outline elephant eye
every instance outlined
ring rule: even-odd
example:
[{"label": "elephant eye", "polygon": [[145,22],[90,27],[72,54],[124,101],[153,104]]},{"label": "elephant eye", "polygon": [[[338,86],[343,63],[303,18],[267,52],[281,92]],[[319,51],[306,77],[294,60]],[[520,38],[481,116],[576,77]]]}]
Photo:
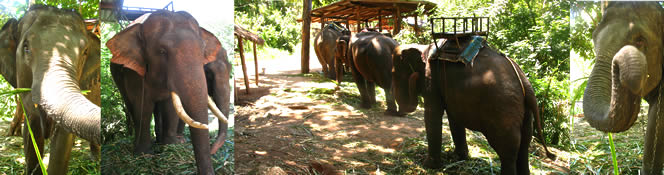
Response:
[{"label": "elephant eye", "polygon": [[159,54],[163,56],[166,56],[167,53],[166,53],[165,49],[161,48],[163,49],[159,49]]},{"label": "elephant eye", "polygon": [[636,38],[635,42],[635,46],[639,48],[643,48],[641,47],[645,46],[646,42],[644,37],[642,36],[640,36]]},{"label": "elephant eye", "polygon": [[24,41],[23,45],[23,49],[26,54],[30,54],[31,53],[28,43],[27,39],[26,41]]}]

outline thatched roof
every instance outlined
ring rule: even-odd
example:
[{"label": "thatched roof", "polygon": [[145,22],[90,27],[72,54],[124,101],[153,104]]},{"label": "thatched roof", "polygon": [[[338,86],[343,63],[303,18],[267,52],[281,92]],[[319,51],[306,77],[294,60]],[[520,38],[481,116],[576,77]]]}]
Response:
[{"label": "thatched roof", "polygon": [[263,45],[265,41],[257,35],[247,30],[236,24],[234,26],[234,34],[244,39],[247,39],[259,45]]},{"label": "thatched roof", "polygon": [[425,10],[429,12],[436,7],[436,4],[431,2],[425,1],[401,0],[342,0],[319,8],[311,10],[311,22],[321,22],[322,17],[328,20],[335,20],[344,21],[348,20],[351,24],[357,21],[370,20],[379,16],[389,16],[394,15],[398,8],[401,17],[416,15],[414,13],[420,5],[423,5]]}]

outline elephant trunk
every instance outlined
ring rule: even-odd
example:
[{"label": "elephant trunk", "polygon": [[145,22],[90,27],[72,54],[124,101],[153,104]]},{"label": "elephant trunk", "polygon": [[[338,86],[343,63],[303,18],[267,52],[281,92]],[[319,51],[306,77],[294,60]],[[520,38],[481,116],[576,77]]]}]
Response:
[{"label": "elephant trunk", "polygon": [[408,101],[407,103],[402,105],[400,103],[400,113],[409,113],[415,111],[417,107],[418,103],[418,90],[417,83],[419,78],[419,74],[418,72],[414,72],[409,76],[408,83],[408,97],[406,97]]},{"label": "elephant trunk", "polygon": [[67,131],[96,145],[100,145],[100,107],[93,103],[84,96],[76,80],[76,69],[73,68],[71,63],[64,62],[68,59],[55,59],[56,61],[51,62],[45,69],[44,73],[34,75],[32,90],[32,101],[39,104],[46,112],[48,117],[52,118],[56,123],[62,126]]},{"label": "elephant trunk", "polygon": [[583,109],[586,119],[592,127],[605,132],[621,132],[630,128],[637,118],[640,107],[641,98],[645,92],[644,88],[647,76],[647,63],[645,55],[635,47],[628,45],[620,49],[612,60],[608,57],[599,55],[596,64],[591,73],[584,95]]}]

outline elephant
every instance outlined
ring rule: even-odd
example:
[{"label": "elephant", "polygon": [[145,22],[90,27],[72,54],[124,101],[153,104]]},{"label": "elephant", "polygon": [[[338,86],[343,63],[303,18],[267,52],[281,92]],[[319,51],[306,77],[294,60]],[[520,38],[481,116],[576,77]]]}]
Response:
[{"label": "elephant", "polygon": [[[465,134],[466,128],[483,133],[490,145],[498,153],[501,164],[501,174],[529,174],[528,155],[528,149],[533,132],[532,115],[539,127],[539,116],[536,99],[533,89],[525,75],[516,63],[502,54],[492,49],[487,45],[481,49],[471,65],[458,62],[437,59],[433,53],[444,49],[433,44],[429,45],[402,45],[395,49],[393,60],[394,65],[392,71],[394,94],[401,114],[414,111],[418,105],[418,96],[424,96],[426,138],[428,142],[428,153],[424,165],[430,168],[439,168],[441,164],[441,129],[443,113],[447,112],[452,137],[455,147],[454,153],[461,159],[468,159],[468,149]],[[543,144],[548,157],[553,157],[547,147]]]},{"label": "elephant", "polygon": [[[49,164],[47,170],[49,174],[66,174],[73,144],[74,135],[90,142],[93,154],[98,157],[100,142],[100,102],[100,42],[97,36],[87,31],[82,17],[75,11],[40,5],[32,5],[20,20],[12,19],[5,23],[0,32],[0,74],[15,88],[30,88],[32,91],[20,93],[19,97],[29,122],[25,122],[23,134],[24,151],[26,156],[25,172],[29,174],[40,174],[44,171],[40,168],[35,149],[43,156],[45,139],[51,138]],[[31,128],[37,148],[33,146],[30,134],[27,130],[28,126]],[[91,90],[87,95],[81,94],[82,90]]]},{"label": "elephant", "polygon": [[[226,50],[221,48],[217,55],[217,59],[204,65],[204,69],[207,83],[208,95],[211,96],[217,107],[226,116],[228,116],[230,111],[230,87],[229,85],[231,65],[228,60]],[[159,109],[155,107],[155,132],[157,139],[157,143],[169,144],[170,143],[183,143],[184,141],[183,137],[184,125],[183,121],[176,117],[167,118],[167,112]],[[217,138],[211,149],[211,154],[215,154],[217,150],[223,146],[227,132],[228,124],[223,122],[219,122],[219,130]],[[171,121],[162,121],[165,119]],[[162,133],[164,132],[168,133],[165,135]],[[177,127],[173,126],[177,123]],[[169,123],[173,125],[168,125]],[[178,138],[174,140],[173,138]]]},{"label": "elephant", "polygon": [[[174,12],[161,10],[142,16],[130,26],[113,36],[106,44],[113,56],[111,60],[111,74],[124,100],[128,118],[133,125],[134,137],[134,154],[152,153],[151,142],[150,122],[154,111],[162,111],[159,118],[163,131],[161,136],[166,143],[179,141],[175,132],[168,132],[177,126],[177,120],[171,120],[177,117],[190,126],[191,134],[198,174],[214,174],[210,155],[211,147],[209,143],[208,124],[208,108],[213,112],[220,122],[227,123],[227,119],[208,94],[208,85],[203,65],[217,61],[219,52],[225,53],[219,41],[213,34],[201,27],[193,16],[183,11]],[[220,99],[226,102],[230,99]]]},{"label": "elephant", "polygon": [[336,61],[336,55],[335,55],[337,47],[336,48],[337,39],[344,35],[349,35],[350,33],[349,29],[343,28],[339,23],[333,22],[325,26],[321,31],[317,33],[314,39],[314,50],[320,63],[322,67],[323,72],[327,78],[332,79],[336,79],[338,73],[336,72],[342,71],[343,74],[343,67],[339,67]]},{"label": "elephant", "polygon": [[350,65],[353,77],[361,96],[361,107],[365,108],[369,108],[376,103],[375,92],[375,84],[384,89],[386,98],[387,108],[385,114],[390,115],[403,115],[398,113],[397,114],[395,100],[392,91],[392,75],[390,71],[392,67],[392,55],[394,50],[399,44],[393,39],[377,32],[362,32],[351,36],[343,36],[337,42],[337,51],[346,54],[337,54],[345,56],[340,60],[346,60]]},{"label": "elephant", "polygon": [[640,110],[641,99],[644,98],[649,104],[647,127],[644,146],[642,174],[662,174],[664,162],[664,128],[659,124],[664,124],[664,114],[660,113],[664,108],[661,99],[664,94],[664,88],[662,88],[662,60],[664,56],[664,10],[658,2],[609,2],[602,18],[592,35],[596,55],[595,64],[588,79],[583,98],[583,108],[585,119],[593,128],[606,132],[622,132],[633,126]]}]

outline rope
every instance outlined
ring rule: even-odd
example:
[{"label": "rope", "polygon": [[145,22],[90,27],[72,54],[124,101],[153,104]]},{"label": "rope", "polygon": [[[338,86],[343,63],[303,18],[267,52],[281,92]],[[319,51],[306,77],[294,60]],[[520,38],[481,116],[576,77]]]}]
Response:
[{"label": "rope", "polygon": [[525,89],[521,78],[515,65],[516,63],[511,59],[506,56],[503,57],[508,60],[512,66],[515,73],[516,74],[521,86],[522,92],[524,97],[526,96],[525,93]]}]

